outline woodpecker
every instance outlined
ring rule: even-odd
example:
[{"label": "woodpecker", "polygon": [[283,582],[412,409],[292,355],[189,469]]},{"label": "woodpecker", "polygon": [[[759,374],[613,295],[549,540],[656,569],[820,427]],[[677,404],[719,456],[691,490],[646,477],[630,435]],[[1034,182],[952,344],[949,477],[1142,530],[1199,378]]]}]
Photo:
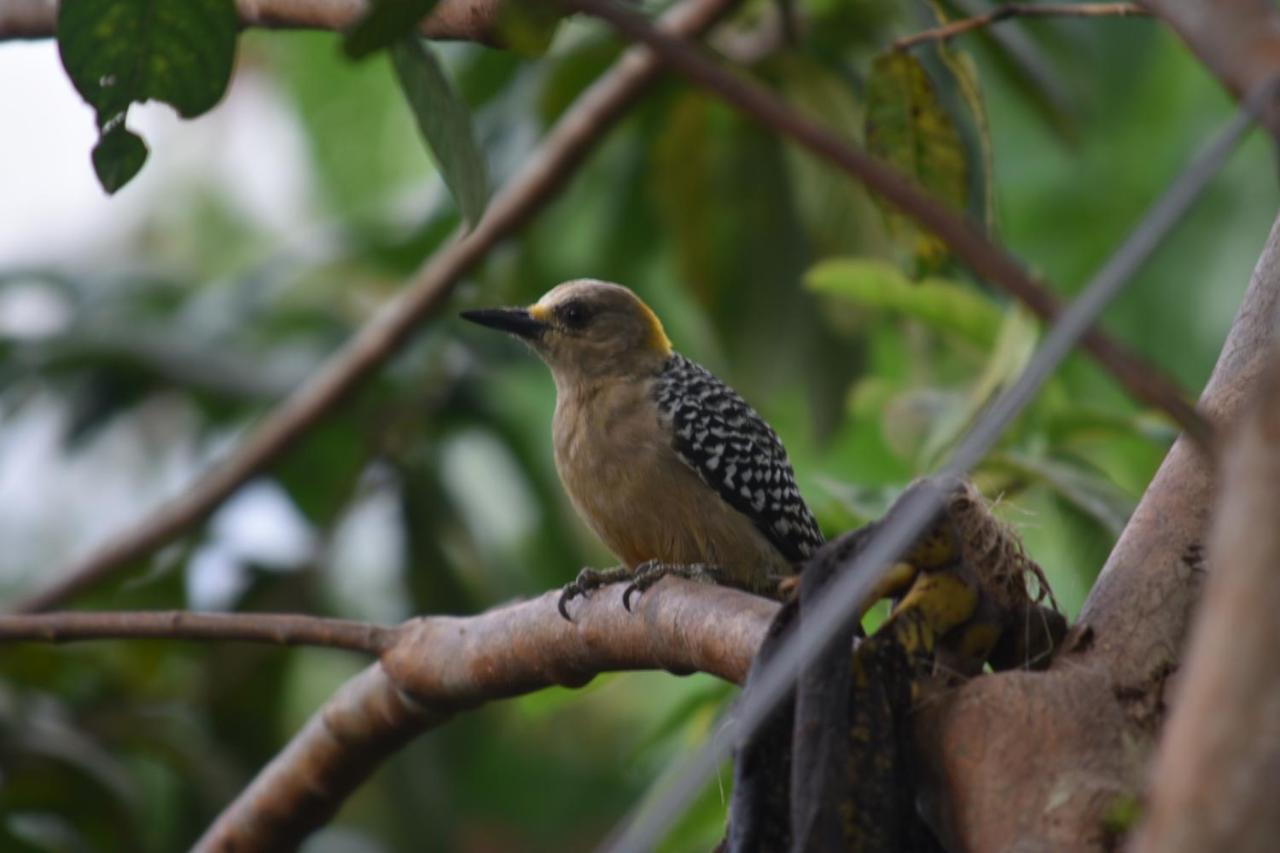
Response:
[{"label": "woodpecker", "polygon": [[575,508],[622,565],[610,570],[585,569],[562,593],[559,610],[567,618],[566,601],[601,585],[627,580],[624,605],[666,573],[711,580],[770,595],[824,540],[798,489],[786,451],[775,432],[742,397],[700,365],[675,351],[655,313],[628,288],[603,281],[583,279],[559,284],[530,307],[466,311],[462,318],[509,333],[525,341],[552,370],[557,396],[553,425],[554,458],[559,476]]}]

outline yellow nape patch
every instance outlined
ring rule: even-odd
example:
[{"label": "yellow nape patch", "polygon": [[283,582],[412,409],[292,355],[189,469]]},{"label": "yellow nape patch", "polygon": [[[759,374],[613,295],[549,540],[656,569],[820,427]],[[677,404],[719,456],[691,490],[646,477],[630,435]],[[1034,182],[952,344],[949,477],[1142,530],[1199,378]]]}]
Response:
[{"label": "yellow nape patch", "polygon": [[648,345],[655,351],[665,355],[670,354],[673,348],[671,342],[667,336],[661,322],[655,313],[644,303],[637,298],[638,303],[647,319],[649,327]]}]

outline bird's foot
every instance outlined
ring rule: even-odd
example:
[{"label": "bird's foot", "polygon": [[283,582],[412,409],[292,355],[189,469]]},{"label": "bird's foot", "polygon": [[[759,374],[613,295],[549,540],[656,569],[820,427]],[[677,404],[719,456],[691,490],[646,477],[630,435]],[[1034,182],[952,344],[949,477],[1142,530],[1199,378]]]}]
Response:
[{"label": "bird's foot", "polygon": [[800,574],[792,574],[783,576],[771,576],[770,581],[774,583],[774,593],[773,597],[777,600],[784,601],[798,593],[800,582]]},{"label": "bird's foot", "polygon": [[666,563],[659,560],[650,560],[637,567],[629,585],[623,592],[623,603],[626,610],[631,611],[630,599],[635,594],[641,594],[664,577],[674,576],[707,583],[722,583],[723,571],[717,566],[704,563],[676,564]]},{"label": "bird's foot", "polygon": [[619,566],[602,570],[588,567],[581,569],[576,579],[563,587],[557,606],[560,613],[565,620],[572,621],[567,609],[568,602],[579,596],[588,596],[593,591],[603,586],[630,580],[632,576],[631,568],[625,566]]}]

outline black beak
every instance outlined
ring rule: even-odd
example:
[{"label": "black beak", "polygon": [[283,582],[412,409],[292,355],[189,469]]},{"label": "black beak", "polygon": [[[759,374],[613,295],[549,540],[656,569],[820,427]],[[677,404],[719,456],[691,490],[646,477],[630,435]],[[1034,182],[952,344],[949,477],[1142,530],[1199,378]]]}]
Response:
[{"label": "black beak", "polygon": [[481,325],[510,333],[526,339],[535,339],[541,336],[546,329],[546,325],[532,316],[528,310],[520,308],[510,309],[485,309],[465,311],[460,314],[462,318]]}]

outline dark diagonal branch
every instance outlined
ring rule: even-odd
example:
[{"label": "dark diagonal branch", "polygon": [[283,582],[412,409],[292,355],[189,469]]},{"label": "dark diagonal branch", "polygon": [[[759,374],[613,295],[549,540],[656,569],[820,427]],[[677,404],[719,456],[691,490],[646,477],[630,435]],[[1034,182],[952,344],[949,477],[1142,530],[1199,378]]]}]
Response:
[{"label": "dark diagonal branch", "polygon": [[202,851],[270,851],[295,848],[306,835],[326,822],[344,800],[382,761],[418,734],[447,720],[452,714],[478,705],[554,685],[581,687],[602,671],[663,668],[678,673],[707,672],[736,683],[742,682],[777,605],[770,601],[726,588],[668,578],[642,596],[633,615],[621,606],[621,585],[607,588],[572,606],[574,622],[563,621],[557,610],[558,591],[472,617],[430,617],[406,622],[380,661],[347,684],[319,710],[289,744],[212,824],[195,848]]},{"label": "dark diagonal branch", "polygon": [[[235,0],[241,26],[292,29],[314,29],[342,31],[351,27],[368,9],[366,0]],[[441,0],[421,23],[419,29],[423,36],[434,39],[492,42],[496,33],[503,0]],[[55,35],[58,7],[56,0],[5,0],[0,6],[0,40],[49,38]]]},{"label": "dark diagonal branch", "polygon": [[[87,556],[60,572],[50,586],[18,604],[16,609],[29,612],[51,609],[138,561],[202,521],[238,488],[269,465],[397,351],[417,328],[440,309],[462,276],[475,267],[497,243],[508,237],[555,196],[587,154],[660,75],[662,66],[648,49],[631,49],[577,99],[524,162],[524,166],[494,198],[477,228],[437,252],[398,295],[290,396],[269,412],[228,457],[207,472],[184,492],[121,533],[92,549]],[[664,16],[663,28],[682,37],[694,37],[708,29],[735,4],[735,0],[689,0]]]},{"label": "dark diagonal branch", "polygon": [[393,644],[399,630],[355,621],[288,614],[248,613],[198,613],[183,611],[137,612],[63,612],[0,616],[0,642],[30,641],[56,643],[110,639],[158,639],[214,641],[242,641],[288,645],[303,645],[339,648],[379,655]]},{"label": "dark diagonal branch", "polygon": [[[713,92],[758,122],[805,147],[813,153],[853,176],[943,240],[953,253],[981,277],[1023,302],[1039,317],[1049,322],[1062,311],[1062,303],[1053,293],[1026,272],[1021,264],[961,217],[920,190],[911,180],[843,139],[839,135],[805,117],[767,89],[716,64],[687,41],[654,28],[645,17],[608,0],[563,0],[569,7],[601,17],[626,37],[649,46],[673,69]],[[1084,336],[1083,345],[1133,397],[1166,412],[1194,439],[1206,445],[1211,435],[1210,426],[1196,412],[1177,385],[1154,366],[1096,328]]]},{"label": "dark diagonal branch", "polygon": [[905,50],[923,43],[947,40],[965,33],[1017,17],[1112,17],[1145,16],[1151,13],[1134,3],[1032,3],[1012,2],[1000,4],[989,13],[955,21],[894,40],[893,47],[898,50]]}]

